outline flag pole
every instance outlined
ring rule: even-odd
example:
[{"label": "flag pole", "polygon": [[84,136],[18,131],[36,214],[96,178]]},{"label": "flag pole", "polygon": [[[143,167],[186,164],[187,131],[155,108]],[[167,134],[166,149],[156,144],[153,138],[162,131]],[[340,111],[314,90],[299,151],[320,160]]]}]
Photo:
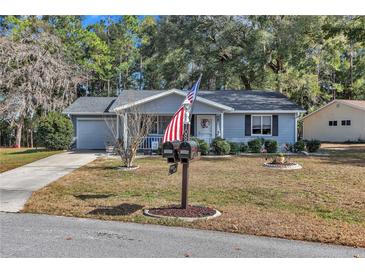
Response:
[{"label": "flag pole", "polygon": [[[191,120],[196,94],[197,94],[200,83],[202,77],[201,73],[200,76],[198,80],[195,85],[196,91],[194,96],[192,106],[184,105],[185,111],[183,135],[183,142],[187,142],[190,141],[190,128]],[[182,182],[181,203],[181,208],[183,209],[187,209],[188,205],[188,196],[189,174],[189,162],[187,162],[182,164]]]}]

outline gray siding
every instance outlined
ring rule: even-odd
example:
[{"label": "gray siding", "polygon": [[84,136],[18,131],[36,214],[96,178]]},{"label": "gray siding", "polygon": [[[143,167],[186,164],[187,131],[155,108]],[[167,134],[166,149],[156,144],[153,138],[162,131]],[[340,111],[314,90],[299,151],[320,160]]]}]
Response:
[{"label": "gray siding", "polygon": [[[184,97],[180,95],[176,94],[172,94],[157,99],[153,101],[144,104],[139,107],[141,111],[148,113],[171,114],[175,113],[176,111],[181,105],[184,99]],[[196,101],[194,105],[193,114],[216,114],[221,112],[220,109],[210,106],[200,102]]]},{"label": "gray siding", "polygon": [[224,130],[223,135],[224,133],[224,138],[234,141],[236,138],[238,142],[245,138],[244,134],[245,132],[245,127],[244,114],[241,114],[227,113],[225,114],[224,115]]},{"label": "gray siding", "polygon": [[[224,113],[224,138],[230,141],[237,142],[247,142],[253,139],[262,137],[250,136],[244,136],[245,128],[244,114]],[[279,116],[278,117],[279,128],[278,129],[278,136],[268,136],[262,138],[268,139],[272,139],[277,140],[279,144],[291,143],[291,144],[295,142],[295,113],[291,114],[275,114]]]}]

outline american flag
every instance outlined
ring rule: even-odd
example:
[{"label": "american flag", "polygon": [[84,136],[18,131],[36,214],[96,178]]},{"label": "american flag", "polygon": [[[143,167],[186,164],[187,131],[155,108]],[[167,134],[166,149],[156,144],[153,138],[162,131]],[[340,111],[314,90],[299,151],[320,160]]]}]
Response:
[{"label": "american flag", "polygon": [[[165,131],[162,143],[164,143],[170,141],[182,141],[183,137],[184,125],[184,120],[185,110],[182,104],[177,111],[173,116]],[[187,100],[190,102],[191,106],[191,111],[193,106],[201,80],[201,75],[199,79],[196,83],[195,83],[189,92],[188,92],[184,101]]]}]

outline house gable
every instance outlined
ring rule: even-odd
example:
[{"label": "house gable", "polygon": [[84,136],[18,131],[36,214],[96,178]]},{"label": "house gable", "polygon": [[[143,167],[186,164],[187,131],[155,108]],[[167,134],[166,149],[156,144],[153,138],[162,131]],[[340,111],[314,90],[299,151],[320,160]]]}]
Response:
[{"label": "house gable", "polygon": [[[175,113],[178,108],[180,107],[185,96],[185,94],[181,94],[174,92],[168,94],[143,103],[135,106],[141,111],[147,113],[171,114]],[[203,101],[203,102],[197,99],[194,105],[193,114],[199,113],[200,114],[218,114],[222,112],[221,108],[213,106]]]}]

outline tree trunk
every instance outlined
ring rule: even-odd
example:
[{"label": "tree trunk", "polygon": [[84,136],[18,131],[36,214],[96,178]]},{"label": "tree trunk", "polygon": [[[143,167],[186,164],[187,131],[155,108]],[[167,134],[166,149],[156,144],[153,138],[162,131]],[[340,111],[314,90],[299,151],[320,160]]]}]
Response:
[{"label": "tree trunk", "polygon": [[240,75],[241,80],[243,83],[246,90],[252,90],[251,84],[249,80],[246,76],[247,75]]},{"label": "tree trunk", "polygon": [[20,117],[18,122],[16,126],[16,136],[15,145],[16,147],[20,147],[21,145],[22,131],[24,124],[24,118],[22,117]]},{"label": "tree trunk", "polygon": [[110,81],[108,78],[107,83],[107,95],[109,98],[110,94]]},{"label": "tree trunk", "polygon": [[30,133],[30,147],[33,148],[34,147],[33,134],[33,128],[31,128]]},{"label": "tree trunk", "polygon": [[281,76],[280,72],[278,72],[276,76],[277,80],[277,92],[278,90],[281,94],[282,92],[281,77]]}]

